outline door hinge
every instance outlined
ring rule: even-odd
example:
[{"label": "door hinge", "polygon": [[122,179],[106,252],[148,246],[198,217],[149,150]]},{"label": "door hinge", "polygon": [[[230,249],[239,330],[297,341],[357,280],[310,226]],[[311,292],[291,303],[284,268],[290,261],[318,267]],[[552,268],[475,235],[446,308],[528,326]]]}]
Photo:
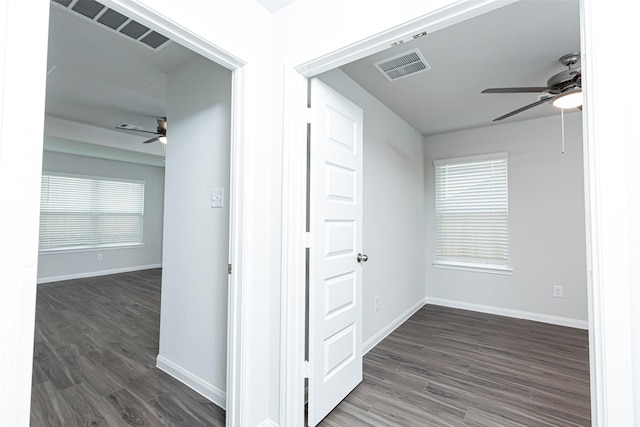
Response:
[{"label": "door hinge", "polygon": [[311,107],[307,107],[306,112],[307,116],[306,119],[306,123],[307,123],[311,124],[312,122],[313,115],[313,111]]},{"label": "door hinge", "polygon": [[309,361],[304,361],[303,364],[303,370],[304,378],[310,378],[311,374],[311,365]]},{"label": "door hinge", "polygon": [[228,264],[228,275],[231,275],[232,273],[232,264]]},{"label": "door hinge", "polygon": [[310,232],[306,232],[305,235],[305,248],[312,248],[314,244],[313,239],[313,238]]}]

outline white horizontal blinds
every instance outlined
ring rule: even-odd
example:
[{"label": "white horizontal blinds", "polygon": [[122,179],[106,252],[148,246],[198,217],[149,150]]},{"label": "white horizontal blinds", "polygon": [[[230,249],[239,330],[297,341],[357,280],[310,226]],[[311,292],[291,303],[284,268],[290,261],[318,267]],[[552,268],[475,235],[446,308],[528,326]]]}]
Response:
[{"label": "white horizontal blinds", "polygon": [[144,183],[132,181],[118,181],[95,178],[44,174],[42,180],[39,245],[40,251],[89,248],[94,247],[135,245],[143,243]]},{"label": "white horizontal blinds", "polygon": [[508,261],[508,206],[507,161],[506,153],[496,155],[446,160],[434,162],[436,171],[436,242],[437,258],[441,260],[454,260],[466,262],[506,265]]}]

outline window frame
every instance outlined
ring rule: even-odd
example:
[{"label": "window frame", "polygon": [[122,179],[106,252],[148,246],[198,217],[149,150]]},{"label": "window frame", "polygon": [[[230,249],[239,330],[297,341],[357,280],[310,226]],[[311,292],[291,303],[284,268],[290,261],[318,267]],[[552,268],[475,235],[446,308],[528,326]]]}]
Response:
[{"label": "window frame", "polygon": [[[436,247],[435,248],[435,258],[432,264],[435,268],[458,270],[487,273],[506,275],[512,275],[513,269],[510,264],[510,240],[509,219],[508,174],[508,152],[500,152],[489,154],[442,159],[433,161],[434,171],[434,206],[435,228],[434,234]],[[444,256],[438,253],[438,243],[441,238],[439,235],[438,196],[438,186],[439,184],[437,171],[438,167],[460,164],[482,163],[488,161],[504,161],[504,168],[505,172],[504,183],[504,197],[506,200],[506,225],[504,229],[506,236],[506,241],[505,246],[506,257],[503,262],[495,261],[479,257],[477,261],[472,258],[466,257]]]},{"label": "window frame", "polygon": [[[138,184],[142,186],[140,204],[141,210],[138,215],[141,217],[140,230],[140,241],[134,242],[123,242],[81,245],[68,245],[63,247],[41,248],[40,232],[38,236],[38,251],[39,255],[79,252],[100,251],[106,250],[139,248],[144,247],[144,227],[146,181],[138,179],[119,178],[107,176],[90,175],[53,171],[42,171],[41,178],[41,198],[42,196],[42,188],[43,178],[48,176],[73,178],[97,181],[109,182]],[[39,226],[41,229],[42,212],[43,207],[41,203],[39,214]]]}]

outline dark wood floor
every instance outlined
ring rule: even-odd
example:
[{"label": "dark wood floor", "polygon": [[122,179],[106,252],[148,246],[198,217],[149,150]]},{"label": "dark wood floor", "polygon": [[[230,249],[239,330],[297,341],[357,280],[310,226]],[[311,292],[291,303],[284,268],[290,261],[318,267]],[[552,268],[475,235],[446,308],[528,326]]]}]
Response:
[{"label": "dark wood floor", "polygon": [[364,357],[364,381],[321,423],[322,427],[347,426],[590,426],[590,398],[588,352],[588,336],[586,331],[534,322],[426,305]]},{"label": "dark wood floor", "polygon": [[[590,426],[588,343],[586,331],[514,319],[426,305],[364,357],[364,381],[322,422],[321,426]],[[154,367],[158,348],[160,293],[160,269],[39,285],[38,289],[34,354],[31,426],[223,426],[225,421],[224,411],[190,389]]]},{"label": "dark wood floor", "polygon": [[151,270],[38,285],[34,351],[31,425],[35,427],[112,426],[225,426],[225,412],[183,384],[155,368],[155,359],[158,349],[161,269]]}]

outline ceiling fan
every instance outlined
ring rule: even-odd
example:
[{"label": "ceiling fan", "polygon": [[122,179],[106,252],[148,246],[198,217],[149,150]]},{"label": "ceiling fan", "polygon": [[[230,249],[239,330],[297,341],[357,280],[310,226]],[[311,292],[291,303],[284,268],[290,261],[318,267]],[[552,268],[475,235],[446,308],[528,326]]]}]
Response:
[{"label": "ceiling fan", "polygon": [[574,67],[580,60],[580,53],[573,52],[562,56],[559,60],[561,64],[568,67],[568,69],[555,75],[548,79],[546,87],[521,87],[499,88],[491,88],[483,90],[482,93],[544,93],[539,100],[494,119],[493,121],[499,121],[547,102],[552,102],[555,107],[562,108],[568,108],[581,107],[582,103],[581,84],[581,70],[580,66]]},{"label": "ceiling fan", "polygon": [[121,123],[115,126],[118,129],[151,134],[155,135],[154,137],[142,142],[146,144],[154,142],[159,141],[166,145],[167,141],[166,135],[167,131],[167,122],[166,117],[156,119],[157,123],[157,127],[155,132],[144,129],[138,126],[127,123]]}]

